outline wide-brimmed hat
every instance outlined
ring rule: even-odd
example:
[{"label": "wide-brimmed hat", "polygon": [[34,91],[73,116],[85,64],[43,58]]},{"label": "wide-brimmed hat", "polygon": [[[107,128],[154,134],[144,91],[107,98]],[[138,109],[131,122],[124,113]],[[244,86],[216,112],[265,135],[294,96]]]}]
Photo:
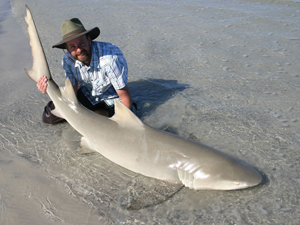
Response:
[{"label": "wide-brimmed hat", "polygon": [[65,49],[65,43],[78,37],[86,34],[90,34],[89,35],[92,41],[93,40],[98,37],[100,33],[100,29],[97,27],[94,28],[89,30],[86,30],[81,22],[78,18],[73,18],[73,19],[63,22],[61,26],[62,36],[63,34],[63,39],[58,43],[52,46],[52,48],[56,48]]}]

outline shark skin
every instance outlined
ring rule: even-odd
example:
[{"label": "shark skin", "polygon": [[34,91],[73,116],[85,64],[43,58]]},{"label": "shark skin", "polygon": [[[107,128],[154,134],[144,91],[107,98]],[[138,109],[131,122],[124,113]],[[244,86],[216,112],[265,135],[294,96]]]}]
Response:
[{"label": "shark skin", "polygon": [[66,78],[65,87],[58,87],[51,77],[46,58],[29,8],[26,6],[27,15],[25,19],[28,25],[28,30],[33,59],[33,66],[31,70],[25,70],[29,77],[36,82],[42,74],[48,76],[48,83],[47,92],[54,103],[57,111],[66,119],[71,126],[83,136],[81,143],[83,147],[91,149],[98,152],[111,161],[131,171],[150,177],[174,183],[181,183],[192,189],[232,190],[250,187],[260,184],[262,180],[262,176],[252,167],[245,163],[226,154],[197,142],[191,141],[169,133],[155,129],[145,124],[131,112],[128,108],[118,101],[115,101],[115,115],[110,118],[97,114],[85,108],[78,102],[71,83],[69,79]]}]

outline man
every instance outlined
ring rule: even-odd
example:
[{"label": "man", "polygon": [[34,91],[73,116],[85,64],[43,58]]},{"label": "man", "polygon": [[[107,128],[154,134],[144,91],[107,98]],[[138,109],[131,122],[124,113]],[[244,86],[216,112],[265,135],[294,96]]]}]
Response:
[{"label": "man", "polygon": [[[128,73],[127,62],[120,49],[116,46],[109,43],[92,41],[100,35],[100,29],[96,27],[87,31],[79,19],[74,18],[62,23],[61,27],[63,38],[60,42],[52,46],[54,48],[67,49],[62,62],[66,78],[68,77],[71,81],[75,92],[80,103],[89,109],[101,114],[108,116],[112,116],[114,112],[113,109],[113,99],[117,99],[130,109],[132,109],[132,100],[129,89],[127,85],[128,77]],[[43,115],[43,122],[51,124],[64,121],[50,113],[56,107],[50,101],[45,108]],[[46,93],[47,85],[47,78],[43,75],[37,83],[37,87],[42,93]]]}]

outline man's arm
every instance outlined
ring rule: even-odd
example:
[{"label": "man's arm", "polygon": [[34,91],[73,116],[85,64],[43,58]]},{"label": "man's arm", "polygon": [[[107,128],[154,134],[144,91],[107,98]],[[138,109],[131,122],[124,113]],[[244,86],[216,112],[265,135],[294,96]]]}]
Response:
[{"label": "man's arm", "polygon": [[121,101],[124,105],[130,109],[131,109],[132,101],[132,100],[128,86],[126,85],[124,88],[117,90],[116,91],[121,100]]}]

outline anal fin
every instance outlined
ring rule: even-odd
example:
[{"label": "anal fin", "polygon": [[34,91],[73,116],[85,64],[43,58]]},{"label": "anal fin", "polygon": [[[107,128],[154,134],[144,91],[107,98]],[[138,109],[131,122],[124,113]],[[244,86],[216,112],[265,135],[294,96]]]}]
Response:
[{"label": "anal fin", "polygon": [[80,154],[89,154],[97,152],[94,149],[93,145],[87,138],[83,137],[81,139],[80,145],[82,148]]}]

